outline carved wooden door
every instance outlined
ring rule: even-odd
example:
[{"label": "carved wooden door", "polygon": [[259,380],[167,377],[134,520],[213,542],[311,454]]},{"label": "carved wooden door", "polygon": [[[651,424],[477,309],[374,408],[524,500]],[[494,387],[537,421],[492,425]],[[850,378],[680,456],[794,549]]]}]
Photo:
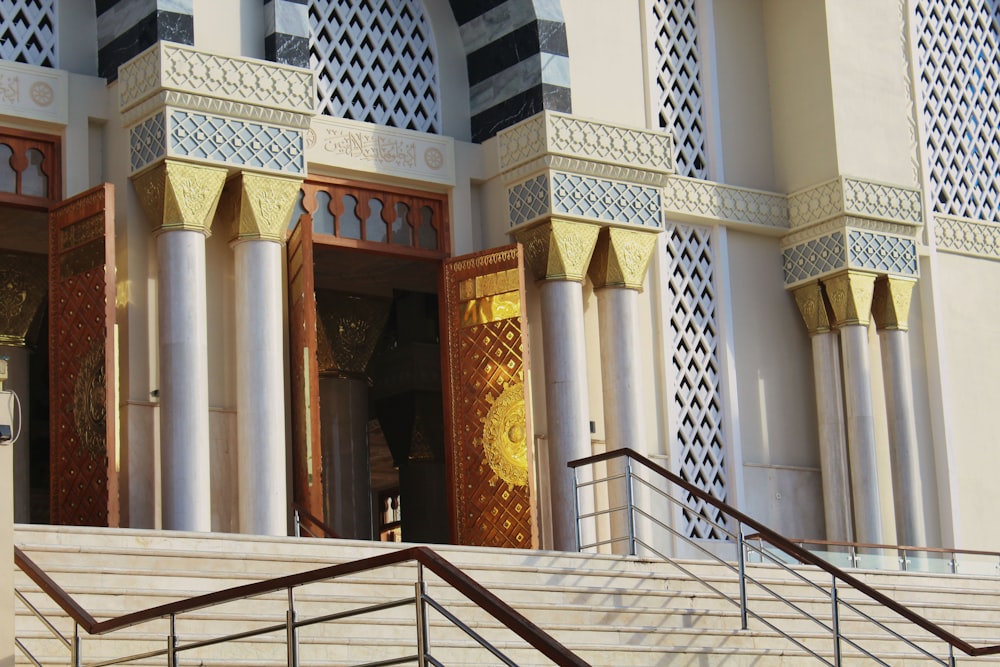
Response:
[{"label": "carved wooden door", "polygon": [[537,544],[537,531],[534,519],[532,456],[529,445],[526,395],[527,343],[522,318],[524,290],[521,246],[514,245],[445,261],[443,270],[441,330],[443,330],[447,459],[452,520],[452,541],[459,544],[531,548]]},{"label": "carved wooden door", "polygon": [[292,432],[293,499],[320,520],[325,520],[323,512],[322,474],[319,402],[319,378],[317,352],[316,299],[315,295],[312,226],[312,217],[304,214],[289,235],[287,246],[289,297]]},{"label": "carved wooden door", "polygon": [[52,206],[49,211],[50,482],[50,520],[54,524],[117,526],[120,520],[118,431],[117,427],[115,321],[114,191],[112,184],[105,184]]}]

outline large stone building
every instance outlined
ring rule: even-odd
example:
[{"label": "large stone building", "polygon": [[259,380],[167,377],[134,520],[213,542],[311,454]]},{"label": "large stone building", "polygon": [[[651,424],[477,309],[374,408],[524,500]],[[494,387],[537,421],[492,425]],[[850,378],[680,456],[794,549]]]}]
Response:
[{"label": "large stone building", "polygon": [[[402,539],[572,549],[577,545],[570,459],[624,446],[634,448],[791,537],[1000,549],[1000,531],[985,518],[1000,501],[1000,487],[987,481],[1000,460],[990,440],[993,408],[1000,401],[997,286],[1000,276],[997,8],[988,0],[16,0],[0,4],[0,338],[24,417],[19,442],[0,449],[13,490],[13,520],[287,535],[292,500],[346,536],[376,539],[397,530],[391,513],[402,505]],[[659,510],[688,536],[719,538],[696,507]],[[598,522],[585,537],[610,540],[621,527]]]}]

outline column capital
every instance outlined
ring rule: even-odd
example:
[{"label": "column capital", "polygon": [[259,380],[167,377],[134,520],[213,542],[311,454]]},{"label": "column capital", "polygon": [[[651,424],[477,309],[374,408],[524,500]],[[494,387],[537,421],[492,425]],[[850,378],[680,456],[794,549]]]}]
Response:
[{"label": "column capital", "polygon": [[643,231],[613,227],[605,227],[600,230],[588,273],[595,288],[616,287],[642,291],[649,263],[656,244],[657,231]]},{"label": "column capital", "polygon": [[870,321],[872,300],[876,275],[871,273],[852,270],[847,270],[823,279],[823,284],[826,290],[826,294],[834,315],[833,325],[837,328],[850,325],[868,326]]},{"label": "column capital", "polygon": [[878,330],[896,330],[907,331],[909,312],[912,296],[912,290],[917,280],[892,276],[881,276],[875,281],[872,306],[872,314]]},{"label": "column capital", "polygon": [[238,194],[234,192],[234,198],[237,209],[234,213],[235,231],[235,240],[262,240],[283,243],[288,225],[300,191],[302,179],[286,178],[243,171],[232,180],[230,187],[238,188]]},{"label": "column capital", "polygon": [[131,178],[142,205],[156,232],[177,230],[196,231],[209,236],[213,218],[227,175],[226,169],[204,166],[169,160],[165,160],[154,167]]},{"label": "column capital", "polygon": [[552,219],[523,231],[519,230],[514,232],[518,241],[523,244],[526,262],[537,280],[561,280],[582,282],[594,251],[600,229],[600,225]]},{"label": "column capital", "polygon": [[820,281],[814,281],[792,290],[797,305],[810,336],[824,333],[828,333],[832,330],[830,309]]},{"label": "column capital", "polygon": [[10,252],[1,252],[0,257],[0,345],[15,347],[27,347],[33,325],[44,303],[47,292],[47,261],[45,256],[30,253]]}]

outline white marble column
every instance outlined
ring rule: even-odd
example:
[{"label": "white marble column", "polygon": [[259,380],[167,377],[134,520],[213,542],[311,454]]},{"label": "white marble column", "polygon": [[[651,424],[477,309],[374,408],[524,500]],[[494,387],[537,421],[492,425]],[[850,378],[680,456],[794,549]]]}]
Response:
[{"label": "white marble column", "polygon": [[239,191],[230,194],[239,203],[235,213],[237,228],[233,245],[235,270],[238,487],[240,533],[287,536],[289,511],[286,486],[285,385],[282,296],[283,290],[284,241],[287,227],[302,181],[243,172],[230,184]]},{"label": "white marble column", "polygon": [[881,522],[874,418],[872,400],[868,340],[868,330],[875,275],[854,271],[846,271],[823,280],[835,318],[834,324],[840,333],[843,359],[845,408],[855,527],[855,540],[862,543],[882,543],[884,539]]},{"label": "white marble column", "polygon": [[850,487],[848,473],[847,440],[845,427],[839,343],[836,332],[831,329],[829,313],[821,285],[816,282],[795,289],[794,296],[811,338],[821,466],[826,539],[832,541],[853,541]]},{"label": "white marble column", "polygon": [[[639,298],[656,241],[656,233],[616,228],[603,228],[600,233],[588,273],[594,285],[598,306],[605,437],[608,451],[629,447],[644,456],[649,452],[641,410],[642,400],[640,393],[640,343],[638,313]],[[632,553],[631,537],[646,544],[652,545],[647,523],[634,515],[631,521],[628,512],[618,511],[611,515],[612,552],[622,554]],[[626,480],[610,484],[607,490],[610,508],[627,507],[629,498]],[[637,507],[650,511],[648,495],[643,484],[632,482],[632,502]],[[625,458],[608,461],[608,476],[626,475]],[[632,466],[633,471],[639,471],[639,466]]]},{"label": "white marble column", "polygon": [[898,544],[909,546],[927,546],[923,492],[920,471],[912,385],[912,373],[908,337],[908,318],[914,280],[894,277],[880,277],[876,282],[872,309],[880,340],[890,443],[890,461],[893,486],[894,512]]},{"label": "white marble column", "polygon": [[211,523],[206,276],[205,244],[226,175],[225,170],[166,161],[133,178],[137,193],[156,230],[158,273],[159,376],[162,512],[162,527],[169,530],[211,531]]},{"label": "white marble column", "polygon": [[[594,511],[594,497],[591,489],[581,492],[577,502],[572,471],[567,466],[568,461],[592,455],[589,423],[588,384],[584,327],[582,283],[596,243],[599,226],[552,220],[517,234],[524,246],[527,263],[539,281],[545,378],[546,385],[547,437],[553,544],[554,549],[574,552],[577,548],[577,507],[581,516]],[[582,521],[580,540],[582,544],[593,543],[596,535],[593,520]],[[588,479],[586,469],[580,469],[581,479]]]}]

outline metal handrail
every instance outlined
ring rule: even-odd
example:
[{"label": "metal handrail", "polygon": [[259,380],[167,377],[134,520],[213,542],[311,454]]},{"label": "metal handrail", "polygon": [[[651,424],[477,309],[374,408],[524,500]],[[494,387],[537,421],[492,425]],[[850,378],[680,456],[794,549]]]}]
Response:
[{"label": "metal handrail", "polygon": [[[295,537],[300,537],[303,530],[311,537],[340,539],[342,537],[331,527],[325,523],[300,504],[296,502],[290,504],[293,513],[294,531]],[[314,525],[323,534],[317,534],[303,525],[303,519]]]},{"label": "metal handrail", "polygon": [[[773,546],[802,563],[814,566],[831,575],[835,592],[828,592],[836,605],[845,603],[839,596],[838,588],[846,586],[888,609],[949,645],[949,662],[940,661],[945,665],[953,662],[954,648],[970,656],[1000,655],[1000,645],[975,646],[870,586],[825,560],[798,546],[780,534],[699,488],[629,448],[623,448],[568,462],[568,466],[573,469],[622,457],[633,460],[698,499],[716,508],[739,524],[736,534],[739,549],[754,549],[761,557],[780,566],[802,578],[800,574],[769,553],[746,542],[743,537],[743,526],[747,526],[762,536]],[[681,538],[688,538],[641,509],[634,507],[629,508]],[[631,479],[643,484],[651,490],[663,493],[637,475],[632,475]],[[657,555],[678,565],[675,561],[653,549],[651,545],[641,544]],[[836,653],[839,657],[839,642],[842,638],[837,628],[833,628],[837,645]],[[714,557],[712,553],[693,540],[688,541]],[[667,496],[672,501],[689,509],[690,505]],[[868,616],[890,633],[894,631]],[[734,533],[722,525],[721,529],[734,537]],[[903,637],[902,639],[918,649],[924,650]],[[634,533],[624,539],[636,540]],[[740,580],[740,586],[745,586],[746,581]],[[711,522],[707,517],[701,516],[703,520]],[[781,596],[770,591],[771,595]],[[837,621],[835,613],[833,621]]]},{"label": "metal handrail", "polygon": [[[173,623],[179,614],[266,594],[287,590],[289,597],[289,609],[286,623],[239,634],[241,638],[286,629],[291,640],[297,628],[341,617],[370,611],[374,608],[302,620],[295,619],[292,590],[304,585],[413,561],[419,565],[415,596],[385,604],[396,605],[416,603],[418,622],[418,654],[400,660],[412,662],[439,664],[431,655],[426,644],[427,621],[424,606],[430,603],[436,610],[440,606],[427,595],[423,573],[426,568],[531,646],[558,665],[570,667],[590,667],[587,663],[443,557],[427,547],[415,546],[351,562],[234,587],[98,621],[79,604],[20,549],[14,548],[15,564],[73,620],[77,629],[82,629],[92,636],[99,636],[152,620],[169,619],[171,628],[166,649],[94,664],[88,667],[97,667],[166,654],[171,665],[175,664],[176,652],[214,643],[219,640],[209,640],[192,645],[177,646]],[[479,644],[486,641],[463,622],[459,621],[455,624]],[[73,665],[80,666],[78,642],[74,642]],[[293,665],[293,645],[289,643],[289,664]],[[394,664],[398,661],[378,662],[377,664]],[[487,650],[494,652],[496,647],[488,646]],[[449,620],[458,621],[449,613]],[[225,641],[238,637],[232,634]]]}]

